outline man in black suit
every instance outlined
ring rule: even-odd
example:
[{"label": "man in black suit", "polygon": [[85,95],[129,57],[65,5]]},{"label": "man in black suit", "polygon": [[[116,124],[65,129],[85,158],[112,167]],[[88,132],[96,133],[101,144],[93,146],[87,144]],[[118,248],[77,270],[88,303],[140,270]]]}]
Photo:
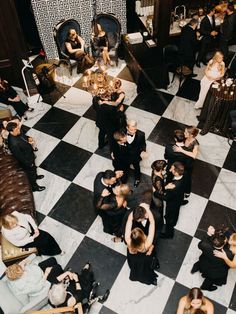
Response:
[{"label": "man in black suit", "polygon": [[[180,53],[182,65],[186,66],[193,71],[193,69],[195,62],[195,57],[197,49],[198,41],[198,39],[197,34],[201,35],[195,31],[198,25],[198,20],[194,19],[191,19],[189,23],[184,27],[182,28],[180,42]],[[193,73],[189,76],[193,77],[197,76],[197,75]]]},{"label": "man in black suit", "polygon": [[185,183],[183,175],[184,173],[184,166],[181,162],[176,162],[171,166],[170,171],[173,175],[173,177],[172,181],[165,186],[165,188],[166,192],[164,196],[164,200],[166,201],[166,205],[165,220],[166,220],[165,231],[161,233],[161,237],[164,238],[173,238],[174,234],[174,228],[177,223],[178,220],[180,207],[184,199]]},{"label": "man in black suit", "polygon": [[35,180],[41,179],[45,176],[41,175],[37,175],[37,168],[35,164],[35,157],[34,152],[32,146],[29,142],[28,137],[20,132],[20,128],[18,124],[14,122],[9,122],[7,125],[7,130],[9,133],[8,140],[8,144],[9,148],[13,155],[17,160],[26,173],[30,182],[33,191],[42,191],[46,188],[43,186],[39,186]]},{"label": "man in black suit", "polygon": [[199,243],[198,246],[202,253],[200,257],[199,256],[199,261],[195,263],[191,271],[192,274],[198,271],[200,271],[205,279],[200,287],[202,290],[206,290],[213,291],[217,289],[217,285],[222,285],[226,284],[229,266],[225,262],[224,260],[214,256],[214,250],[221,251],[224,247],[224,250],[231,261],[233,257],[232,253],[229,249],[228,245],[226,244],[227,240],[226,236],[220,231],[215,233],[215,229],[211,226],[210,226],[207,233],[209,235]]},{"label": "man in black suit", "polygon": [[228,46],[230,41],[235,37],[236,29],[236,13],[234,9],[234,4],[232,3],[230,4],[228,4],[226,10],[224,20],[221,26],[220,33],[220,43],[219,45],[224,55],[224,57],[227,63],[228,53]]},{"label": "man in black suit", "polygon": [[134,120],[128,120],[127,123],[126,133],[127,139],[127,145],[129,153],[129,158],[130,164],[132,164],[134,168],[134,177],[135,175],[134,187],[136,187],[139,185],[141,177],[140,165],[140,161],[147,156],[146,149],[145,133],[140,130],[137,129],[137,122]]},{"label": "man in black suit", "polygon": [[207,14],[202,20],[200,24],[200,30],[199,30],[202,37],[201,41],[200,42],[200,47],[197,59],[196,65],[200,68],[200,62],[203,62],[205,65],[207,62],[206,57],[208,52],[209,52],[214,49],[216,45],[216,41],[218,33],[216,30],[215,22],[215,18],[214,13],[215,15],[215,9],[213,8],[209,8],[207,12]]}]

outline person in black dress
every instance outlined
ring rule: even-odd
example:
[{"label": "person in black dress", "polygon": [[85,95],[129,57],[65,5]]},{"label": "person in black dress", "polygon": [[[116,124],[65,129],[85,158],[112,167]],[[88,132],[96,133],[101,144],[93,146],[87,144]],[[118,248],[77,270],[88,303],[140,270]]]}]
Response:
[{"label": "person in black dress", "polygon": [[221,251],[223,249],[231,261],[233,259],[233,255],[229,248],[225,234],[222,231],[216,232],[215,229],[210,226],[207,233],[207,237],[201,241],[198,245],[199,249],[203,252],[199,258],[199,261],[195,263],[191,271],[192,274],[198,271],[200,271],[203,277],[205,278],[200,288],[203,290],[215,291],[218,285],[219,286],[226,284],[228,274],[229,266],[222,259],[218,258],[213,254],[215,250]]},{"label": "person in black dress", "polygon": [[69,29],[66,41],[65,40],[65,45],[67,52],[69,55],[71,59],[80,60],[85,60],[87,63],[88,64],[92,65],[93,64],[93,60],[91,56],[88,55],[85,48],[85,43],[84,39],[77,34],[75,29]]},{"label": "person in black dress", "polygon": [[126,184],[116,185],[112,190],[111,194],[107,188],[103,191],[97,204],[98,209],[104,212],[103,215],[104,228],[104,232],[108,233],[112,235],[115,235],[114,242],[120,242],[122,235],[122,223],[127,210],[127,205],[126,196],[131,193],[130,187]]},{"label": "person in black dress", "polygon": [[9,133],[8,140],[8,146],[11,152],[20,164],[26,173],[30,182],[33,191],[41,191],[45,190],[45,186],[39,186],[36,181],[43,178],[43,175],[37,175],[37,168],[35,164],[35,157],[33,148],[29,141],[28,137],[23,133],[21,133],[20,128],[18,124],[14,122],[9,122],[6,128]]},{"label": "person in black dress", "polygon": [[130,214],[127,221],[125,231],[125,239],[127,246],[127,254],[128,264],[130,268],[130,274],[129,279],[133,281],[138,281],[150,285],[150,284],[157,285],[157,279],[158,275],[154,271],[152,266],[153,260],[153,251],[149,250],[152,246],[155,233],[155,222],[152,214],[147,205],[145,208],[148,214],[149,219],[150,223],[147,237],[141,228],[134,228],[132,231],[133,219],[133,213]]},{"label": "person in black dress", "polygon": [[165,190],[166,192],[164,198],[166,202],[166,206],[165,221],[166,219],[165,231],[161,233],[161,237],[164,238],[173,238],[174,236],[174,228],[177,223],[179,215],[180,206],[182,205],[184,197],[185,186],[184,173],[184,166],[182,163],[178,162],[173,162],[175,163],[171,166],[170,171],[172,173],[173,177],[170,183],[169,183],[165,186]]},{"label": "person in black dress", "polygon": [[151,166],[152,170],[152,174],[151,175],[153,192],[152,197],[151,205],[151,209],[156,213],[157,217],[158,225],[161,226],[163,225],[163,206],[164,200],[163,200],[165,193],[165,186],[164,175],[166,167],[167,164],[165,160],[157,160],[153,162]]},{"label": "person in black dress", "polygon": [[34,109],[29,107],[28,104],[23,103],[20,98],[16,91],[11,87],[7,81],[3,80],[0,77],[0,102],[1,102],[9,106],[12,106],[15,110],[18,116],[21,117],[27,117],[25,115],[26,111],[33,111]]},{"label": "person in black dress", "polygon": [[95,57],[99,57],[100,55],[101,54],[105,65],[110,64],[111,64],[110,56],[109,55],[109,49],[108,40],[106,32],[102,29],[101,25],[95,21],[94,24],[93,28],[92,43],[92,47]]}]

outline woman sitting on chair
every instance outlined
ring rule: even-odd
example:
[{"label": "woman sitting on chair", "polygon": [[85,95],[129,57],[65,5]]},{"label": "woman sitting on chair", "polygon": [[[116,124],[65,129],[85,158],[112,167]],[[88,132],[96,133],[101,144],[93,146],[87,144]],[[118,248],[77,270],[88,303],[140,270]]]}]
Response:
[{"label": "woman sitting on chair", "polygon": [[92,64],[93,62],[92,58],[86,53],[85,48],[85,43],[84,39],[77,34],[75,29],[69,29],[67,38],[65,42],[65,46],[68,53],[71,59],[80,60],[81,60],[84,58],[87,62],[88,64]]},{"label": "woman sitting on chair", "polygon": [[105,65],[110,64],[111,64],[109,53],[108,41],[106,32],[102,29],[101,25],[95,22],[94,24],[94,28],[92,38],[92,43],[96,57],[99,57],[101,53],[102,55],[103,61]]}]

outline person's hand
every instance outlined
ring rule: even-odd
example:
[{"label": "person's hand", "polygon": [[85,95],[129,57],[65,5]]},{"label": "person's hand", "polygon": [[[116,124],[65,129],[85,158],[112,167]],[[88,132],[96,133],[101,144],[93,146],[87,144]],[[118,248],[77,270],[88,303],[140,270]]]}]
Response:
[{"label": "person's hand", "polygon": [[34,232],[33,238],[34,237],[35,238],[39,236],[39,233],[40,235],[39,229],[35,229]]},{"label": "person's hand", "polygon": [[102,192],[101,196],[104,197],[105,197],[111,194],[107,189],[104,189]]},{"label": "person's hand", "polygon": [[182,147],[180,147],[176,145],[175,145],[171,148],[173,148],[174,152],[182,152],[183,151]]},{"label": "person's hand", "polygon": [[141,158],[144,159],[148,157],[148,153],[146,151],[142,151],[140,155]]},{"label": "person's hand", "polygon": [[119,111],[122,111],[123,113],[124,109],[124,105],[121,105],[119,109]]},{"label": "person's hand", "polygon": [[31,145],[34,144],[34,139],[32,137],[28,137],[28,141]]},{"label": "person's hand", "polygon": [[146,251],[146,255],[151,255],[154,248],[154,247],[153,243],[149,248],[147,252]]},{"label": "person's hand", "polygon": [[165,188],[166,189],[174,189],[175,187],[176,186],[172,183],[170,183],[166,185]]},{"label": "person's hand", "polygon": [[215,250],[213,252],[214,256],[215,256],[222,259],[227,259],[227,256],[224,250],[222,249],[221,251]]},{"label": "person's hand", "polygon": [[219,33],[215,31],[213,31],[209,34],[214,37],[215,36]]},{"label": "person's hand", "polygon": [[[115,170],[116,177],[117,179],[123,176],[124,172],[121,170],[117,170],[116,172]],[[113,153],[112,152],[112,154],[113,154]],[[113,157],[113,159],[114,159],[114,158]]]},{"label": "person's hand", "polygon": [[98,104],[100,105],[104,103],[103,102],[102,100],[98,100]]},{"label": "person's hand", "polygon": [[209,226],[207,232],[208,235],[210,236],[214,235],[215,232],[215,228],[213,226]]},{"label": "person's hand", "polygon": [[72,280],[77,281],[75,282],[79,282],[79,279],[77,274],[76,273],[72,273]]}]

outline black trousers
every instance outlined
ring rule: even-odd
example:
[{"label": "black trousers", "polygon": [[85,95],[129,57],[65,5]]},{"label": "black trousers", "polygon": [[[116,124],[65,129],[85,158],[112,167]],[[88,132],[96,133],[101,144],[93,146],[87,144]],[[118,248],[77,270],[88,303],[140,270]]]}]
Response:
[{"label": "black trousers", "polygon": [[23,170],[24,169],[26,173],[32,188],[33,190],[37,185],[37,181],[36,183],[37,175],[37,167],[35,165],[31,167],[26,167],[22,165]]},{"label": "black trousers", "polygon": [[111,148],[113,137],[113,136],[112,132],[108,131],[104,129],[99,128],[98,141],[98,146],[99,148],[103,148],[105,145],[105,139],[107,135],[107,137],[108,143]]}]

